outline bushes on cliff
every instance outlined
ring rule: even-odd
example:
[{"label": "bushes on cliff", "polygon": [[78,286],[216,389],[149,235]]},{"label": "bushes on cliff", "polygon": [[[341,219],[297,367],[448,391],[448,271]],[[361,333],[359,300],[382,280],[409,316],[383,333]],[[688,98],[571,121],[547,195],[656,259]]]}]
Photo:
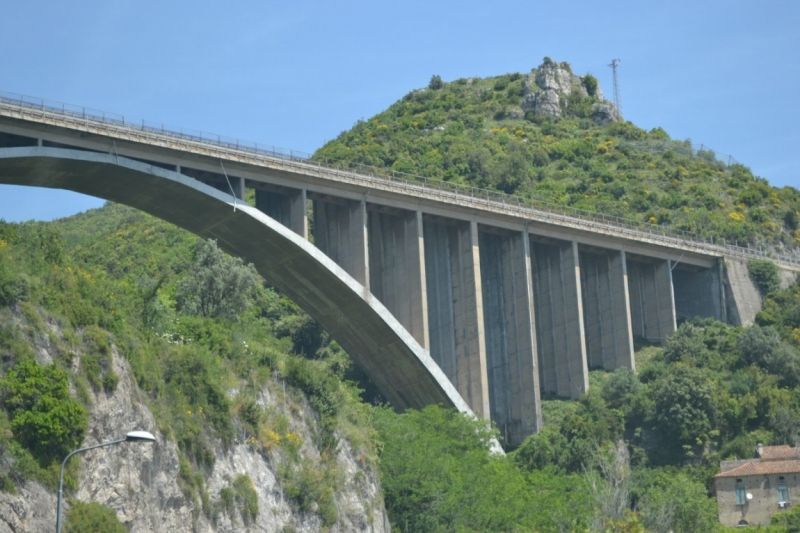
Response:
[{"label": "bushes on cliff", "polygon": [[780,289],[780,281],[777,266],[772,262],[768,260],[752,259],[747,264],[749,275],[756,284],[763,297]]},{"label": "bushes on cliff", "polygon": [[95,502],[87,502],[75,501],[66,513],[66,518],[63,529],[63,533],[126,533],[127,529],[118,519],[116,513],[110,508]]},{"label": "bushes on cliff", "polygon": [[72,398],[69,392],[69,382],[66,372],[55,365],[42,366],[33,360],[26,360],[10,370],[0,382],[0,390],[2,406],[8,412],[14,437],[36,457],[42,466],[46,466],[53,462],[60,462],[66,455],[80,444],[88,426],[88,416],[84,407],[77,401]]}]

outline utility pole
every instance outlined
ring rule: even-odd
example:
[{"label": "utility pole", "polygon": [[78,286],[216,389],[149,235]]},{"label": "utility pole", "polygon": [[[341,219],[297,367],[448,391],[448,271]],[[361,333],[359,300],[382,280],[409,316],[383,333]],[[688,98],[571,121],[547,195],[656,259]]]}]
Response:
[{"label": "utility pole", "polygon": [[621,119],[623,117],[618,81],[617,69],[618,63],[622,60],[618,59],[613,59],[611,64],[607,65],[612,68],[613,77],[614,95],[614,102],[617,108],[617,109]]}]

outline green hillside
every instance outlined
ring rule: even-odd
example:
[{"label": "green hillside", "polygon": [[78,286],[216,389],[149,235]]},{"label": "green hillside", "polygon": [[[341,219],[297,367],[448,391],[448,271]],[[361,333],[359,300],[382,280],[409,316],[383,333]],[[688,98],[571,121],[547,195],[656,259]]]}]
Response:
[{"label": "green hillside", "polygon": [[743,165],[718,160],[712,150],[697,151],[690,141],[673,140],[661,127],[648,132],[628,122],[596,123],[593,106],[599,102],[595,78],[588,74],[576,82],[570,93],[560,97],[561,117],[555,117],[535,112],[525,103],[543,89],[536,83],[537,72],[545,68],[572,72],[567,64],[556,65],[546,57],[545,64],[527,74],[516,73],[488,78],[462,78],[445,84],[435,75],[428,87],[412,91],[385,111],[357,124],[317,151],[313,157],[366,165],[504,192],[534,200],[681,229],[720,242],[798,248],[800,244],[800,191],[792,187],[774,188]]}]

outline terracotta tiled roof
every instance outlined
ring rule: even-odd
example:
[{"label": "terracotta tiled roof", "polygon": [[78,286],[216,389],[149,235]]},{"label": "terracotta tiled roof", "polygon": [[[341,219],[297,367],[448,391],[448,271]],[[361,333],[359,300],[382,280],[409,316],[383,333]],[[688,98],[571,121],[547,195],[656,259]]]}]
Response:
[{"label": "terracotta tiled roof", "polygon": [[762,448],[760,455],[761,461],[769,461],[793,459],[800,459],[800,448],[796,448],[785,445],[779,446],[766,446]]},{"label": "terracotta tiled roof", "polygon": [[787,460],[776,460],[760,461],[755,459],[752,461],[716,475],[715,478],[728,477],[738,477],[759,475],[772,474],[791,474],[800,473],[800,460],[795,459]]}]

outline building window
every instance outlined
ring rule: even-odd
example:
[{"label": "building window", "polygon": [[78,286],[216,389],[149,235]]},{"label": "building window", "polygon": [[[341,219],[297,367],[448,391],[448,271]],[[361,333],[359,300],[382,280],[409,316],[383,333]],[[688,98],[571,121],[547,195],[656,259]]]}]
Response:
[{"label": "building window", "polygon": [[745,488],[740,486],[735,487],[736,503],[738,505],[743,505],[746,503],[746,499]]},{"label": "building window", "polygon": [[778,495],[779,503],[785,503],[789,502],[788,486],[784,485],[778,485],[777,489],[778,491]]}]

